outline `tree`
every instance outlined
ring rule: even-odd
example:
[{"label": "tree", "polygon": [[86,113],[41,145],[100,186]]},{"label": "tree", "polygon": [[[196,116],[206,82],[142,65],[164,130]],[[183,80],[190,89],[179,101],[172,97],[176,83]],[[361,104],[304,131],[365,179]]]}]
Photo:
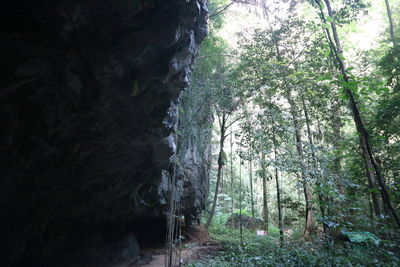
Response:
[{"label": "tree", "polygon": [[248,110],[244,109],[243,112],[245,121],[241,122],[242,138],[242,147],[247,149],[247,152],[245,156],[248,162],[249,179],[250,191],[250,198],[251,214],[254,219],[255,217],[255,208],[253,191],[253,159],[256,153],[254,153],[254,146],[253,119],[250,114]]},{"label": "tree", "polygon": [[235,87],[234,78],[229,77],[231,76],[230,70],[224,73],[219,70],[213,79],[214,91],[213,97],[214,101],[214,109],[217,117],[219,128],[219,146],[218,159],[217,178],[215,192],[213,202],[211,209],[210,215],[205,226],[207,228],[210,226],[215,210],[217,202],[220,182],[222,177],[222,169],[226,162],[226,155],[224,151],[225,140],[230,134],[226,132],[231,125],[241,118],[238,117],[229,121],[229,120],[234,114],[238,107],[240,102],[239,98],[235,97]]},{"label": "tree", "polygon": [[266,165],[265,152],[263,151],[261,151],[261,160],[260,164],[262,169],[261,172],[262,183],[263,199],[263,214],[262,212],[264,223],[264,230],[268,231],[269,225],[269,221],[268,223],[269,217],[268,219],[269,214],[268,205],[268,197],[267,178],[267,173],[265,163]]},{"label": "tree", "polygon": [[357,88],[357,83],[351,81],[349,73],[346,66],[340,41],[335,21],[335,16],[329,0],[324,0],[328,16],[325,15],[322,4],[320,0],[315,0],[320,10],[320,16],[325,26],[329,20],[331,31],[325,28],[326,35],[330,46],[335,55],[335,59],[341,74],[343,89],[349,99],[350,107],[357,130],[360,136],[360,145],[366,164],[366,170],[369,175],[370,183],[373,183],[372,177],[375,176],[378,183],[383,202],[387,207],[390,212],[392,217],[400,229],[400,220],[395,209],[392,204],[380,169],[373,154],[368,133],[361,116],[356,99],[355,98],[352,89]]},{"label": "tree", "polygon": [[389,25],[389,29],[391,40],[392,43],[395,48],[397,46],[397,42],[395,36],[395,32],[393,20],[392,15],[392,11],[390,5],[389,0],[385,0],[385,2],[387,13]]}]

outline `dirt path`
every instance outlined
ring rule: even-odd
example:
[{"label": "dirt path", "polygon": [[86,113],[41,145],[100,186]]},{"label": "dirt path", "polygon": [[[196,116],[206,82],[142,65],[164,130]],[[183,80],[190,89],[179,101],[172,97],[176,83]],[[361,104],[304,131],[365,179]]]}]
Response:
[{"label": "dirt path", "polygon": [[[187,236],[188,240],[183,243],[181,250],[175,251],[174,254],[174,266],[182,266],[190,262],[202,259],[207,256],[215,256],[221,248],[221,245],[210,238],[207,231],[201,226],[195,226],[188,230]],[[104,266],[98,266],[101,267],[135,267],[139,266],[144,267],[165,267],[165,248],[154,248],[143,250],[140,256],[136,256],[126,261],[115,264]]]},{"label": "dirt path", "polygon": [[[202,259],[206,256],[211,256],[216,255],[221,248],[220,244],[213,242],[215,243],[184,243],[183,246],[184,248],[174,253],[174,266],[181,266],[190,262]],[[165,267],[165,251],[163,248],[162,250],[158,249],[152,250],[151,249],[142,252],[141,256],[135,256],[128,260],[119,263],[100,267],[135,267],[139,266],[146,267]]]},{"label": "dirt path", "polygon": [[[192,243],[191,242],[190,246],[182,250],[174,255],[174,266],[181,266],[190,262],[198,260],[204,258],[205,256],[209,256],[216,255],[221,246],[217,244],[210,244],[204,245]],[[129,266],[158,267],[165,267],[165,253],[157,255],[152,256],[151,262],[142,265],[138,264],[138,265],[133,264]],[[189,244],[184,244],[187,245]]]}]

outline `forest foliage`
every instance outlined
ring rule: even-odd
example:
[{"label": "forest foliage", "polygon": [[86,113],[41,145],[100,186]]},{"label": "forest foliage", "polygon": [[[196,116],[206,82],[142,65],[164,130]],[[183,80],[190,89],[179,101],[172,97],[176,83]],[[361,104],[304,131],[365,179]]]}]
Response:
[{"label": "forest foliage", "polygon": [[[199,266],[395,266],[400,265],[400,220],[400,49],[398,44],[400,7],[399,1],[382,1],[378,4],[365,0],[243,1],[214,0],[209,3],[210,32],[197,58],[191,88],[186,92],[207,105],[214,118],[213,159],[209,203],[204,221],[214,237],[224,243],[224,250],[217,258],[193,264]],[[373,19],[369,15],[377,6],[381,7],[380,16],[385,18],[385,29],[381,29],[374,46],[368,49],[361,49],[349,39],[363,28],[357,22],[362,18]],[[220,33],[227,29],[226,18],[253,13],[262,22],[256,27],[237,30],[239,34],[229,41]],[[258,236],[250,229],[230,229],[224,222],[234,214],[262,218],[267,236]]]}]

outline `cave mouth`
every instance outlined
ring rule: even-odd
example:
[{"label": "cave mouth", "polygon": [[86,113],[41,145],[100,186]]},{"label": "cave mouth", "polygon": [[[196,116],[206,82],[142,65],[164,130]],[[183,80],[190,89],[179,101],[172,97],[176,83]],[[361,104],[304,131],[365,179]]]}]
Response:
[{"label": "cave mouth", "polygon": [[118,261],[139,253],[144,249],[165,246],[167,223],[165,217],[168,180],[163,172],[172,169],[174,159],[187,158],[183,170],[190,170],[190,180],[183,189],[182,196],[191,196],[190,201],[182,201],[182,209],[203,209],[208,191],[208,158],[203,160],[203,151],[192,147],[178,149],[176,141],[179,111],[177,107],[180,95],[188,86],[195,59],[201,42],[207,34],[207,0],[150,1],[139,0],[125,1],[106,0],[58,1],[46,1],[9,0],[0,2],[0,25],[1,69],[5,71],[0,82],[0,113],[2,132],[0,130],[2,187],[0,191],[0,212],[5,216],[0,222],[0,266],[66,266],[86,266],[73,263],[91,259],[97,262]]},{"label": "cave mouth", "polygon": [[147,254],[152,254],[156,251],[163,251],[166,243],[167,224],[166,217],[141,217],[131,221],[123,225],[119,225],[111,223],[103,225],[102,230],[98,229],[102,234],[101,240],[95,247],[87,247],[78,251],[72,247],[67,250],[63,251],[59,254],[55,254],[53,258],[49,259],[41,259],[33,262],[34,255],[30,255],[18,262],[17,266],[28,266],[37,267],[48,266],[69,267],[82,266],[86,267],[99,266],[107,266],[111,264],[122,263],[127,261],[131,261],[137,257]]},{"label": "cave mouth", "polygon": [[40,246],[33,252],[15,262],[13,266],[20,266],[39,267],[46,266],[69,267],[82,266],[86,267],[99,266],[106,266],[120,262],[130,261],[138,256],[146,254],[152,254],[156,251],[163,251],[166,243],[167,223],[165,216],[158,217],[140,217],[121,225],[112,222],[105,224],[100,228],[92,229],[101,234],[98,237],[99,240],[96,245],[91,247],[83,244],[79,250],[75,246],[80,238],[83,243],[83,232],[90,230],[86,228],[82,232],[76,233],[74,240],[67,248],[54,254],[49,257],[38,257],[40,250]]},{"label": "cave mouth", "polygon": [[135,233],[137,238],[140,250],[156,249],[164,247],[166,242],[166,237],[167,229],[166,218],[160,217],[162,218],[150,218],[142,219],[138,221],[133,224],[133,229],[135,229]]}]

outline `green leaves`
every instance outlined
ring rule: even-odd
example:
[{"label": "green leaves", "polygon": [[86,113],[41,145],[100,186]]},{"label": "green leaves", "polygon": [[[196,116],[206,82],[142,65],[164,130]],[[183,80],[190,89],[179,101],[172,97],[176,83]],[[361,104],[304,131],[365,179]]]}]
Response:
[{"label": "green leaves", "polygon": [[344,82],[340,82],[340,85],[356,93],[357,93],[358,89],[358,84],[360,84],[356,81],[351,81],[347,82],[343,81]]},{"label": "green leaves", "polygon": [[342,231],[342,235],[343,234],[348,237],[351,242],[358,243],[362,243],[371,242],[377,245],[379,245],[380,241],[375,235],[369,232],[352,232]]},{"label": "green leaves", "polygon": [[327,22],[332,23],[334,22],[334,18],[330,16],[327,16],[326,19]]},{"label": "green leaves", "polygon": [[338,53],[338,55],[337,55],[340,60],[345,60],[345,58],[342,53]]},{"label": "green leaves", "polygon": [[322,24],[322,27],[325,29],[329,29],[330,27],[331,26],[327,23],[323,23],[325,24]]}]

